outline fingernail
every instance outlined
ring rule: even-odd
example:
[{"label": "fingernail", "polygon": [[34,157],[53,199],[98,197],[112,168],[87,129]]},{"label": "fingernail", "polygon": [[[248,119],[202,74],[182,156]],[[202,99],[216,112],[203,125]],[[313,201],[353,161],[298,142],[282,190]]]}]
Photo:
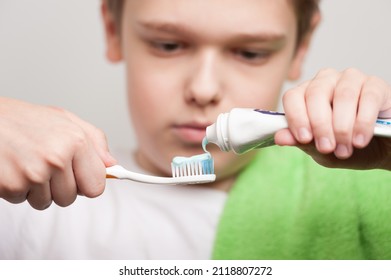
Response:
[{"label": "fingernail", "polygon": [[318,143],[318,148],[322,150],[331,150],[332,148],[331,141],[326,137],[321,137],[321,139],[320,137],[318,141],[317,145]]},{"label": "fingernail", "polygon": [[336,148],[335,153],[336,156],[344,158],[349,156],[349,150],[347,146],[343,144],[338,144]]},{"label": "fingernail", "polygon": [[299,140],[303,142],[305,142],[310,141],[312,136],[311,135],[310,131],[307,128],[303,127],[299,129]]},{"label": "fingernail", "polygon": [[365,138],[363,134],[357,134],[354,138],[353,140],[355,145],[360,146],[358,147],[363,147],[365,144]]},{"label": "fingernail", "polygon": [[116,160],[108,151],[106,154],[105,164],[109,166],[116,164],[117,161]]}]

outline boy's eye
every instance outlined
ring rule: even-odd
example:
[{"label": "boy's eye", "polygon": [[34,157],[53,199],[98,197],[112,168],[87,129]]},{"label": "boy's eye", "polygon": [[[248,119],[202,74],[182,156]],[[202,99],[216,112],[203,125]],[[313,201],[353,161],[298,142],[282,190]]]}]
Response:
[{"label": "boy's eye", "polygon": [[254,63],[261,62],[266,59],[270,56],[270,52],[266,51],[245,50],[241,49],[235,49],[234,52],[235,56],[239,57],[239,58],[244,60],[250,62]]},{"label": "boy's eye", "polygon": [[174,53],[186,47],[185,46],[183,43],[173,42],[152,42],[151,44],[153,48],[160,52],[165,53]]}]

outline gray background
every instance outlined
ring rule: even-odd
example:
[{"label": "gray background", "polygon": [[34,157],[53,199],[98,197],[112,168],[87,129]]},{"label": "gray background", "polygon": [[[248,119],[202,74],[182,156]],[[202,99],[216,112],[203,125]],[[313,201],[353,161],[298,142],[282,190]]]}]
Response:
[{"label": "gray background", "polygon": [[[112,65],[106,62],[102,26],[100,19],[100,0],[0,0],[0,95],[16,98],[36,103],[54,105],[68,109],[106,132],[111,147],[123,148],[135,145],[127,111],[124,72],[124,65]],[[322,0],[323,20],[314,39],[311,50],[306,62],[302,80],[311,78],[320,68],[331,67],[342,70],[348,67],[355,67],[367,73],[376,75],[391,83],[391,73],[389,65],[391,61],[391,0]]]}]

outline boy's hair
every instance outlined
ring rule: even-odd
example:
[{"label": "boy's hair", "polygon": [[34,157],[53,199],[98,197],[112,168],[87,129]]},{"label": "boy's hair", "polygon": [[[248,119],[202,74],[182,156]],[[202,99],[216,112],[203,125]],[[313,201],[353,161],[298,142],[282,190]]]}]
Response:
[{"label": "boy's hair", "polygon": [[[319,9],[319,0],[287,0],[293,4],[294,8],[297,18],[297,27],[298,31],[297,34],[297,43],[301,42],[304,36],[310,31],[312,26],[311,23],[312,17]],[[107,4],[109,10],[112,14],[116,22],[117,30],[120,30],[121,27],[122,13],[125,0],[105,0]]]},{"label": "boy's hair", "polygon": [[304,36],[310,32],[313,27],[312,23],[312,19],[315,14],[319,11],[319,4],[320,0],[289,0],[293,4],[297,18],[297,41],[296,45],[298,45],[303,39]]},{"label": "boy's hair", "polygon": [[106,2],[108,9],[113,16],[115,23],[117,32],[120,34],[122,17],[123,12],[123,8],[125,1],[126,0],[103,0]]}]

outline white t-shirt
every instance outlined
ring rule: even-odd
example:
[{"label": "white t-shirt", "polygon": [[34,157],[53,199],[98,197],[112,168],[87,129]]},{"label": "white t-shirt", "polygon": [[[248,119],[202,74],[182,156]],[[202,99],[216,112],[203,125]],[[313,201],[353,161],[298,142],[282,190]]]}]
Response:
[{"label": "white t-shirt", "polygon": [[[105,192],[99,197],[92,199],[80,197],[71,206],[63,208],[59,207],[53,203],[48,209],[41,211],[33,209],[27,202],[20,204],[12,204],[0,198],[0,259],[210,259],[218,221],[227,196],[225,192],[207,188],[201,185],[171,186],[143,184],[130,181],[108,179]],[[129,152],[125,157],[117,158],[126,169],[147,174],[137,166],[132,156]]]}]

